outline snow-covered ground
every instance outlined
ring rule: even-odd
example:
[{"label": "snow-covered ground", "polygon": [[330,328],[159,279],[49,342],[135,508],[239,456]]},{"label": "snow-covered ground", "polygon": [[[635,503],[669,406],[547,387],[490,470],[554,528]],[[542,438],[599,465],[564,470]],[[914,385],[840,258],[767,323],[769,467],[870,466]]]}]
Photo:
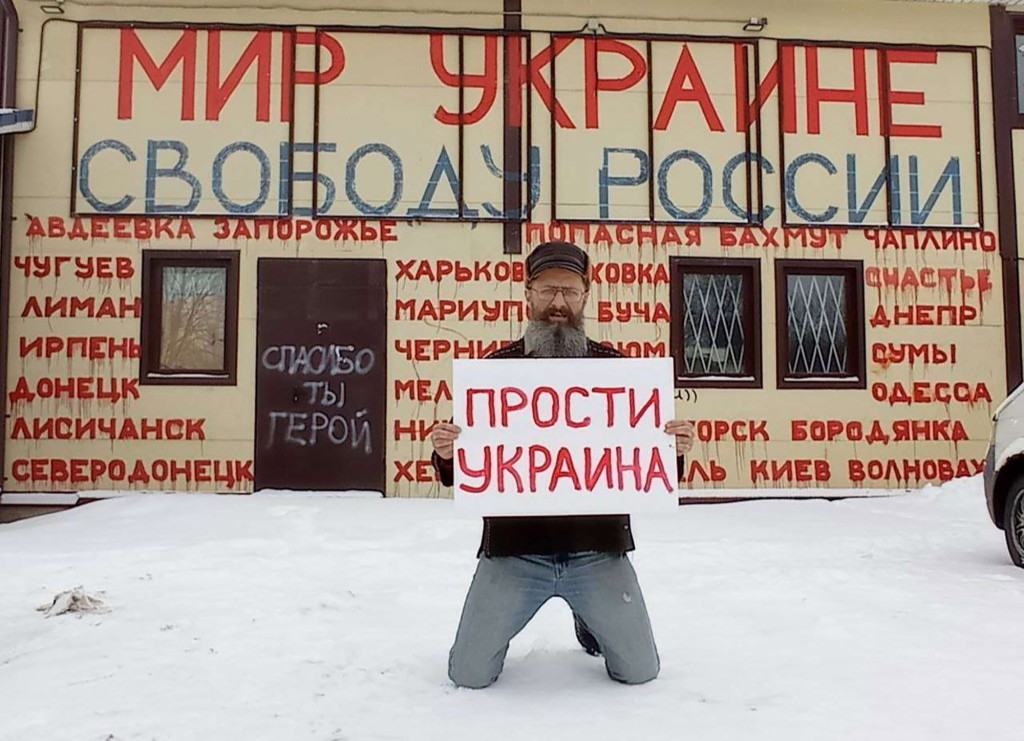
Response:
[{"label": "snow-covered ground", "polygon": [[[767,501],[683,508],[669,518],[633,518],[638,548],[633,558],[651,613],[663,666],[659,680],[634,688],[607,679],[601,662],[577,649],[567,607],[551,601],[512,644],[504,675],[484,691],[456,690],[446,679],[446,656],[475,563],[479,521],[458,516],[449,501],[370,500],[293,494],[238,497],[144,495],[106,501],[0,528],[0,738],[4,741],[233,741],[484,739],[633,739],[752,740],[889,739],[1024,740],[1024,571],[1011,567],[999,532],[988,522],[979,477],[902,497],[841,501]],[[35,608],[78,584],[106,601],[108,613],[46,617]]]}]

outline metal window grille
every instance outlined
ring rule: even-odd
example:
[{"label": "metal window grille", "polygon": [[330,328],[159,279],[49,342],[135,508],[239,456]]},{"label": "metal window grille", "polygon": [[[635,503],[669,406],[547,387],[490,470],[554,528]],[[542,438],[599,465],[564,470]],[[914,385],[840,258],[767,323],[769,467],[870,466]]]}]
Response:
[{"label": "metal window grille", "polygon": [[748,290],[742,275],[738,274],[691,273],[683,276],[684,322],[683,326],[684,344],[684,372],[689,375],[743,375],[746,371],[746,339],[744,325],[745,290]]},{"label": "metal window grille", "polygon": [[846,277],[842,275],[791,275],[787,276],[788,331],[789,347],[788,370],[793,375],[846,375],[848,371],[848,322],[846,292]]}]

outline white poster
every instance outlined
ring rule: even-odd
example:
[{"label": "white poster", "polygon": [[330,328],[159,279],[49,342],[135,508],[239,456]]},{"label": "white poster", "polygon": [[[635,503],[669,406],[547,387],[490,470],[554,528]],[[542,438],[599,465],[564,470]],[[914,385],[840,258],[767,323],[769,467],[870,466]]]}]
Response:
[{"label": "white poster", "polygon": [[454,478],[455,502],[462,509],[487,515],[609,514],[672,510],[678,505],[675,439],[663,429],[674,416],[672,360],[667,358],[649,359],[456,360],[453,364],[454,423],[463,429],[455,447]]}]

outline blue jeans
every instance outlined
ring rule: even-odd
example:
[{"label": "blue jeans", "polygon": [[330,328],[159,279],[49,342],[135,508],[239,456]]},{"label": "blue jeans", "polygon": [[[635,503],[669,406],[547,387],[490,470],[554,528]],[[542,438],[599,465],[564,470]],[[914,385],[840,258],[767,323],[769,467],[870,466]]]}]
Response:
[{"label": "blue jeans", "polygon": [[449,657],[449,676],[457,686],[481,689],[493,683],[501,673],[511,639],[520,632],[543,604],[553,597],[562,597],[598,641],[610,678],[623,683],[638,684],[653,680],[659,672],[660,664],[644,600],[632,565],[624,554],[587,552],[554,556],[531,555],[510,557],[480,558],[464,607],[456,638]]}]

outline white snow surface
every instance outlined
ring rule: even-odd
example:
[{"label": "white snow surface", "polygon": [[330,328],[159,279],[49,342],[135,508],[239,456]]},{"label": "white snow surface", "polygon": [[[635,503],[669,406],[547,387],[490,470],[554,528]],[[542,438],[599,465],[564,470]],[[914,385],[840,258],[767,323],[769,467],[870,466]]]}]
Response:
[{"label": "white snow surface", "polygon": [[[486,690],[456,689],[446,677],[447,654],[476,562],[480,520],[459,515],[448,500],[378,500],[283,493],[259,496],[145,495],[100,501],[54,515],[0,526],[0,738],[4,741],[231,741],[490,739],[537,740],[651,739],[732,740],[857,739],[1021,741],[1024,734],[1018,711],[1024,699],[1024,573],[1010,565],[1000,532],[988,521],[979,476],[904,496],[840,501],[763,501],[683,507],[671,516],[633,517],[637,548],[632,558],[647,600],[662,662],[661,677],[643,686],[620,686],[606,677],[601,660],[589,657],[576,646],[568,607],[550,601],[512,644],[503,676]],[[76,585],[103,596],[109,613],[44,617],[36,608]]]}]

